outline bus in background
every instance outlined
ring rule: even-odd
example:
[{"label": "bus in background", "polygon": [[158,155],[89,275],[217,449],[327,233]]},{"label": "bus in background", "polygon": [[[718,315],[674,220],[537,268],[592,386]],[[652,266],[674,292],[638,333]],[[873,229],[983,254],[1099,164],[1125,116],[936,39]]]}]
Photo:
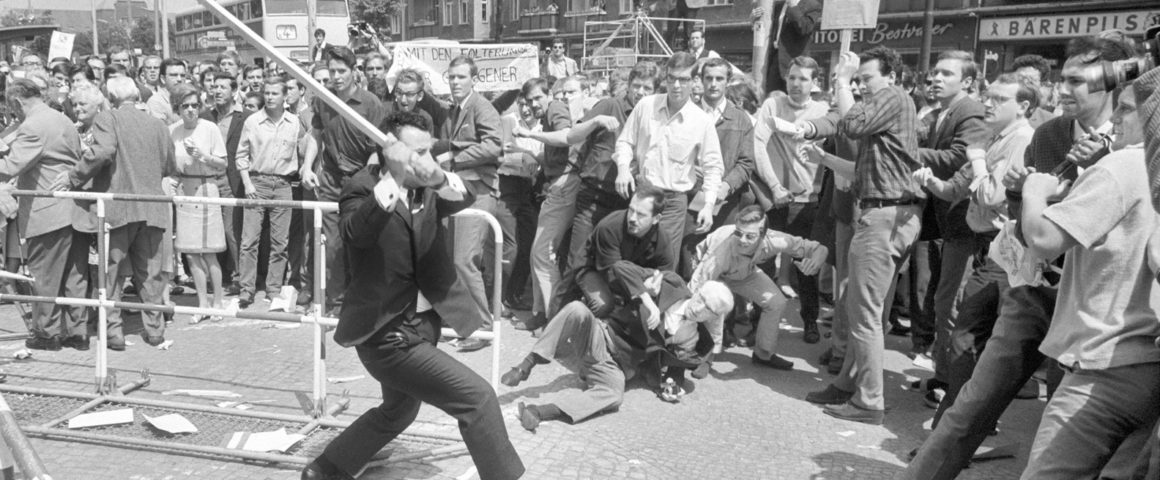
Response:
[{"label": "bus in background", "polygon": [[[314,42],[313,33],[307,30],[307,0],[221,0],[220,4],[279,51],[293,60],[310,62],[310,46]],[[191,61],[213,60],[223,51],[232,49],[238,52],[244,63],[250,64],[263,55],[205,8],[198,7],[178,13],[175,18],[175,57]],[[316,27],[325,30],[327,44],[344,45],[348,42],[347,26],[350,22],[347,0],[315,0],[317,6]]]}]

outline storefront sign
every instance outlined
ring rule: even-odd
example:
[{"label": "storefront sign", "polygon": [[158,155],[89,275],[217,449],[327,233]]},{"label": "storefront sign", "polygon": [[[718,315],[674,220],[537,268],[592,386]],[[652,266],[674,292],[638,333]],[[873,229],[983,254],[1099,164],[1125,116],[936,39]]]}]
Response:
[{"label": "storefront sign", "polygon": [[[921,46],[924,28],[923,22],[919,20],[906,22],[879,22],[875,28],[854,30],[852,44],[866,47],[884,44],[893,48],[905,48]],[[973,33],[974,24],[971,20],[957,20],[940,21],[936,20],[932,29],[932,36],[938,44],[960,44],[969,41]],[[839,31],[820,30],[815,33],[814,44],[824,48],[831,45],[835,47],[840,43]]]},{"label": "storefront sign", "polygon": [[1147,27],[1151,25],[1160,24],[1160,10],[1140,10],[1142,11],[1098,12],[1079,14],[980,19],[979,41],[997,41],[1039,39],[1069,38],[1095,34],[1106,29],[1121,29],[1132,35],[1143,35]]}]

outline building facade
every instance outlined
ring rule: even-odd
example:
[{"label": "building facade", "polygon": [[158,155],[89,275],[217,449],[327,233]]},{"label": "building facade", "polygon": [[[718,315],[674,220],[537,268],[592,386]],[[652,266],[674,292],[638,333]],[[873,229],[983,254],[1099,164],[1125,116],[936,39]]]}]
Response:
[{"label": "building facade", "polygon": [[[4,7],[4,13],[11,11],[30,14],[34,16],[51,16],[56,24],[60,25],[62,31],[73,33],[92,31],[92,6],[89,1],[65,0],[35,0],[29,3],[8,1],[0,3]],[[139,18],[153,18],[153,0],[96,0],[97,22],[119,23],[123,21],[134,21]],[[30,4],[32,8],[26,8]]]}]

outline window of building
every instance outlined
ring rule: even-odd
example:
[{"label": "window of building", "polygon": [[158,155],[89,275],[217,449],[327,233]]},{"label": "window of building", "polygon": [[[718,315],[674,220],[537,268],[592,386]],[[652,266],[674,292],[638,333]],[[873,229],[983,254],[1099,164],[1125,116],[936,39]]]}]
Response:
[{"label": "window of building", "polygon": [[484,24],[489,22],[488,0],[480,0],[480,6],[481,20]]},{"label": "window of building", "polygon": [[633,5],[634,1],[632,0],[619,0],[619,13],[623,15],[627,15],[632,13],[633,9]]},{"label": "window of building", "polygon": [[443,25],[453,25],[454,4],[455,0],[443,0]]},{"label": "window of building", "polygon": [[508,9],[509,13],[509,19],[512,21],[518,21],[520,13],[520,5],[515,2],[509,1],[506,5]]},{"label": "window of building", "polygon": [[460,0],[460,4],[459,21],[460,24],[468,24],[470,16],[470,7],[469,0]]},{"label": "window of building", "polygon": [[392,34],[397,34],[403,31],[404,20],[406,17],[406,6],[404,5],[397,10],[396,14],[391,17],[390,25]]},{"label": "window of building", "polygon": [[707,6],[724,5],[730,5],[734,4],[734,0],[707,0],[706,4]]}]

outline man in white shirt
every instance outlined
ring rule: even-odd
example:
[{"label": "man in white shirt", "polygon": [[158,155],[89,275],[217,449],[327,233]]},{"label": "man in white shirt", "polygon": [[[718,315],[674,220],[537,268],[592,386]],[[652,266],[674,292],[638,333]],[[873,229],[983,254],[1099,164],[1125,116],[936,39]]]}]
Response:
[{"label": "man in white shirt", "polygon": [[570,76],[578,72],[578,67],[576,61],[566,56],[566,44],[564,40],[558,38],[553,41],[552,52],[547,58],[545,64],[546,75],[561,79]]},{"label": "man in white shirt", "polygon": [[684,233],[688,197],[700,175],[704,206],[697,217],[697,233],[707,232],[711,227],[724,167],[718,138],[713,117],[691,101],[692,71],[697,59],[687,52],[677,52],[666,63],[668,93],[642,98],[626,121],[617,142],[614,160],[617,166],[616,189],[621,196],[628,197],[637,184],[630,167],[635,156],[640,169],[639,180],[664,191],[665,200],[660,223],[661,234],[667,238],[672,260],[679,258],[680,241]]}]

